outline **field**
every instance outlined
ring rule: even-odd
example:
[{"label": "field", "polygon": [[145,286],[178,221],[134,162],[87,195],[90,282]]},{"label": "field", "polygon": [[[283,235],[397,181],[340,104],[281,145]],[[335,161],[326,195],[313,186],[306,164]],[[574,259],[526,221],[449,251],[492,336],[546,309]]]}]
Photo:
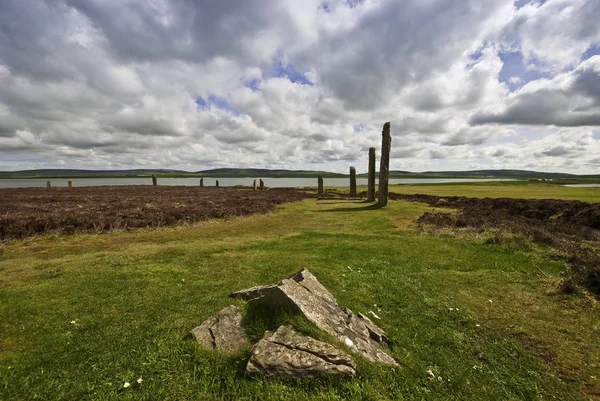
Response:
[{"label": "field", "polygon": [[[600,398],[600,307],[598,297],[580,285],[569,295],[560,289],[562,280],[570,274],[564,251],[520,232],[478,230],[452,225],[431,229],[431,224],[420,220],[425,213],[459,215],[456,207],[393,199],[385,209],[364,202],[340,199],[318,200],[312,198],[278,205],[275,212],[166,228],[96,234],[47,235],[7,241],[0,245],[0,399],[95,400],[125,399],[164,400],[246,399],[325,400],[357,399],[372,400],[575,400]],[[375,322],[387,331],[392,343],[390,354],[401,364],[394,369],[359,361],[357,378],[296,381],[244,376],[248,350],[228,356],[203,350],[185,336],[190,329],[232,302],[227,294],[254,285],[273,283],[305,267],[309,268],[340,302],[356,312],[374,311],[381,319]],[[600,190],[539,185],[486,185],[391,186],[390,191],[398,193],[426,193],[439,196],[578,199],[587,202],[600,202]],[[279,316],[253,328],[255,335],[287,318],[304,327],[297,317]],[[124,381],[135,384],[124,389]]]},{"label": "field", "polygon": [[51,232],[72,233],[78,231],[101,232],[146,227],[160,227],[193,223],[213,218],[227,218],[274,211],[276,204],[295,201],[311,196],[307,193],[291,189],[274,189],[266,191],[239,190],[234,188],[142,186],[115,186],[68,188],[30,188],[0,189],[0,239],[21,238],[36,234]]}]

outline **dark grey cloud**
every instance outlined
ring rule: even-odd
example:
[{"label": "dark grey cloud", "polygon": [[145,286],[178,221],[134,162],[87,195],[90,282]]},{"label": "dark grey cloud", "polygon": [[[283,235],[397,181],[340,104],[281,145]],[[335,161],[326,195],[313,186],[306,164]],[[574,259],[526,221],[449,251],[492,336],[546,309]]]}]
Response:
[{"label": "dark grey cloud", "polygon": [[548,156],[564,156],[573,153],[573,151],[563,146],[557,146],[549,150],[541,152],[543,155]]},{"label": "dark grey cloud", "polygon": [[[340,98],[348,109],[371,110],[381,107],[407,84],[415,84],[445,71],[462,56],[458,49],[468,48],[484,35],[485,29],[508,3],[494,0],[472,1],[435,0],[426,2],[411,2],[385,1],[365,14],[358,24],[347,30],[324,32],[320,41],[294,57],[302,65],[309,68],[315,65],[324,85]],[[434,95],[422,97],[418,101],[424,109],[434,109],[439,101]]]},{"label": "dark grey cloud", "polygon": [[600,126],[600,56],[594,56],[577,69],[561,76],[530,89],[526,86],[507,101],[508,105],[503,111],[497,113],[483,112],[476,112],[470,119],[470,125],[499,124],[550,125],[567,127],[590,126]]}]

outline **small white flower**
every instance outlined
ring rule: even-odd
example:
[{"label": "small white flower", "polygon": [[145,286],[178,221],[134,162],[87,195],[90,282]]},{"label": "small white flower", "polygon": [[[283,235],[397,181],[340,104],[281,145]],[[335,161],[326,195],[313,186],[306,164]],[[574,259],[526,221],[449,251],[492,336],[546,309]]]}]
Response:
[{"label": "small white flower", "polygon": [[74,325],[77,324],[76,320],[72,320],[70,323]]},{"label": "small white flower", "polygon": [[352,340],[347,337],[346,336],[344,341],[345,343],[348,347],[352,347],[354,344]]},{"label": "small white flower", "polygon": [[492,303],[492,300],[488,300],[488,303]]},{"label": "small white flower", "polygon": [[353,269],[349,266],[347,266],[347,269],[351,271]]},{"label": "small white flower", "polygon": [[474,325],[477,327],[478,327],[482,326],[479,324]]},{"label": "small white flower", "polygon": [[143,380],[141,376],[140,378],[137,379],[137,383],[140,384],[144,381]]},{"label": "small white flower", "polygon": [[125,382],[123,386],[125,388],[126,388],[130,387],[130,383],[129,382]]},{"label": "small white flower", "polygon": [[449,311],[453,311],[455,309],[451,308],[448,308]]}]

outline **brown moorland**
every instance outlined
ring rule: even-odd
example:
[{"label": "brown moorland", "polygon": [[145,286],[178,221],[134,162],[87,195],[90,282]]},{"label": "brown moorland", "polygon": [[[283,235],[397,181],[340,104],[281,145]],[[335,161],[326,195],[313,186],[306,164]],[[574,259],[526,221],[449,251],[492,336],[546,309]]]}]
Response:
[{"label": "brown moorland", "polygon": [[70,233],[82,231],[91,232],[98,232],[147,227],[160,227],[193,223],[214,218],[225,218],[271,212],[277,204],[296,201],[315,196],[306,191],[288,188],[276,188],[257,192],[247,188],[220,187],[150,186],[101,186],[95,187],[61,188],[30,188],[0,189],[0,240],[21,238],[51,232]]}]

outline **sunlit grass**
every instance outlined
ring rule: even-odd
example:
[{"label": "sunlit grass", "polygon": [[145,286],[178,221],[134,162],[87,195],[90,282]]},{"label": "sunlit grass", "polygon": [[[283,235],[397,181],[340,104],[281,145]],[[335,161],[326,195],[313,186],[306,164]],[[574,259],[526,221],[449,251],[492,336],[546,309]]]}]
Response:
[{"label": "sunlit grass", "polygon": [[[395,200],[382,210],[360,201],[305,201],[280,207],[276,213],[177,228],[114,234],[41,237],[30,241],[11,242],[0,247],[0,399],[199,399],[298,399],[436,399],[443,400],[556,399],[565,400],[599,396],[600,312],[597,301],[584,293],[570,296],[556,294],[556,283],[566,267],[547,249],[523,239],[496,244],[477,238],[422,234],[412,222],[431,206]],[[357,312],[375,311],[392,341],[391,353],[402,367],[393,369],[360,361],[356,379],[316,380],[301,382],[244,376],[248,349],[228,356],[203,350],[185,336],[190,329],[232,302],[227,294],[253,285],[273,283],[307,266],[342,304]],[[254,310],[253,338],[258,338],[261,330],[288,318],[284,316],[269,320]],[[448,185],[428,189],[448,194]],[[290,317],[296,325],[306,325],[300,318]],[[480,190],[470,188],[463,191],[473,194]]]}]

